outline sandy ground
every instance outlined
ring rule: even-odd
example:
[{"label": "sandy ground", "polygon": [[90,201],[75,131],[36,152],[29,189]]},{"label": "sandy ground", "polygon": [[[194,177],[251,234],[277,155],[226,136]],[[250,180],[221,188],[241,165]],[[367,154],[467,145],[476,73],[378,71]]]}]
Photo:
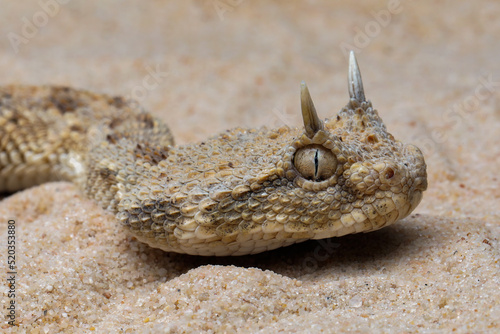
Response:
[{"label": "sandy ground", "polygon": [[[500,147],[497,142],[500,131],[499,1],[356,1],[209,1],[59,1],[19,2],[0,0],[0,84],[63,84],[111,94],[131,96],[169,123],[179,144],[196,141],[232,127],[300,125],[299,82],[306,79],[320,116],[333,116],[347,101],[345,49],[356,49],[367,93],[395,138],[421,146],[428,162],[429,187],[420,206],[409,218],[378,232],[310,242],[258,255],[235,258],[203,258],[167,253],[147,247],[126,234],[110,215],[83,196],[69,183],[51,183],[20,192],[0,201],[0,245],[2,276],[2,331],[42,333],[71,332],[252,332],[440,332],[498,332],[500,327],[500,272],[498,239],[500,235]],[[7,325],[7,220],[15,220],[17,241],[16,328]],[[155,84],[146,87],[144,80],[154,73]]]}]

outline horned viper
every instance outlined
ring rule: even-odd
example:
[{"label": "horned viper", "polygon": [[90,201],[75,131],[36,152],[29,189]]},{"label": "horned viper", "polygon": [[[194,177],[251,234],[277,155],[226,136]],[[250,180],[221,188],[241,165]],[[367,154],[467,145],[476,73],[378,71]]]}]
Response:
[{"label": "horned viper", "polygon": [[248,129],[238,128],[221,133],[200,143],[176,146],[167,126],[132,102],[123,99],[64,87],[47,87],[7,86],[0,89],[0,191],[10,192],[52,180],[69,180],[75,182],[89,198],[93,198],[104,208],[116,214],[116,219],[139,240],[166,251],[202,255],[238,255],[258,253],[310,239],[318,239],[377,230],[407,216],[418,205],[427,186],[426,166],[422,153],[416,146],[402,144],[386,131],[384,123],[365,96],[357,61],[351,51],[349,62],[348,88],[350,96],[348,103],[332,118],[320,121],[305,83],[301,84],[301,103],[304,128]]}]

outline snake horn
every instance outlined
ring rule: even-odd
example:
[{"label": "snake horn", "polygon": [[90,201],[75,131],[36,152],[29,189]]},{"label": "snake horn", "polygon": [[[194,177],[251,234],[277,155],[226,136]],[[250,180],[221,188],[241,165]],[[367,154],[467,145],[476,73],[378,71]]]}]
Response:
[{"label": "snake horn", "polygon": [[308,137],[312,138],[318,131],[323,129],[323,122],[319,119],[308,89],[306,84],[303,80],[301,83],[301,103],[302,115],[304,123],[305,132]]},{"label": "snake horn", "polygon": [[351,99],[355,99],[359,102],[366,102],[364,91],[362,80],[359,68],[354,52],[350,50],[349,62],[348,85],[349,94]]}]

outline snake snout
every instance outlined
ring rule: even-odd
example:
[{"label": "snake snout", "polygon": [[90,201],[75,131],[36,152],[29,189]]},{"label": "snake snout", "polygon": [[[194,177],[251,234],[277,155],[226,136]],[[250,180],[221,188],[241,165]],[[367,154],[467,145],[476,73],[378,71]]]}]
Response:
[{"label": "snake snout", "polygon": [[427,188],[427,178],[426,165],[424,157],[422,153],[419,148],[411,144],[406,144],[403,150],[403,153],[406,159],[406,163],[405,164],[409,166],[408,170],[410,171],[410,177],[412,181],[412,190],[417,191],[424,192]]},{"label": "snake snout", "polygon": [[422,199],[423,193],[427,188],[427,176],[425,159],[419,148],[411,144],[406,144],[403,149],[403,154],[405,158],[405,165],[408,166],[409,176],[408,183],[409,187],[408,192],[408,200],[409,206],[407,215],[411,213],[418,205]]}]

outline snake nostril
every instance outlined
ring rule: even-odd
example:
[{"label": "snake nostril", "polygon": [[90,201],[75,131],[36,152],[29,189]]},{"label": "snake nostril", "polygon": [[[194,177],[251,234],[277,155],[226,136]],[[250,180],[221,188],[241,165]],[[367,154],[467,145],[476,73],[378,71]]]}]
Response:
[{"label": "snake nostril", "polygon": [[385,178],[388,180],[394,177],[395,173],[393,169],[390,167],[388,167],[385,172]]}]

